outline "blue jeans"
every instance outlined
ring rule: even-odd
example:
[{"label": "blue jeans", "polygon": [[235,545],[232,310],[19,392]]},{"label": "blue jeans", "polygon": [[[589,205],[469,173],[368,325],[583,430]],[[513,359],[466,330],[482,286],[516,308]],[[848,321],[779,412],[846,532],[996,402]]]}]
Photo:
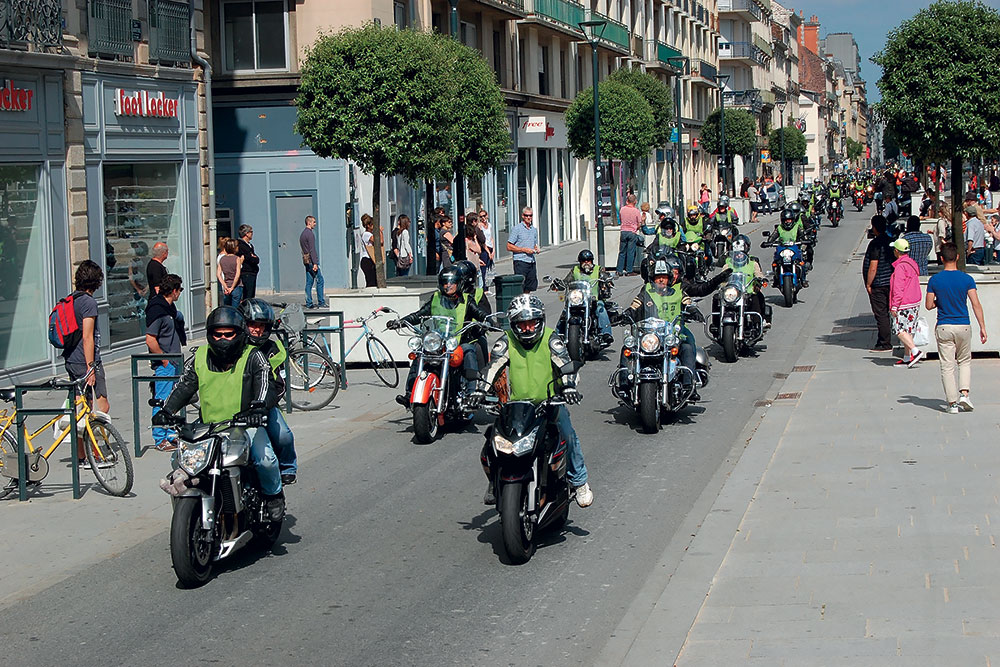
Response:
[{"label": "blue jeans", "polygon": [[237,286],[227,295],[223,294],[223,306],[231,306],[238,308],[241,302],[243,290],[242,286]]},{"label": "blue jeans", "polygon": [[567,442],[567,477],[571,485],[575,487],[581,486],[587,482],[588,475],[579,439],[571,423],[569,411],[565,405],[560,405],[557,410],[556,417],[556,424],[560,438]]},{"label": "blue jeans", "polygon": [[[163,401],[168,397],[176,383],[176,380],[154,381],[154,398]],[[151,429],[155,445],[159,445],[165,441],[171,441],[176,439],[176,431],[173,429],[155,426]],[[177,368],[171,363],[157,366],[154,370],[154,375],[158,376],[168,376],[177,374]],[[151,410],[153,415],[157,414],[162,408],[155,407]]]},{"label": "blue jeans", "polygon": [[[598,301],[594,312],[597,319],[598,326],[602,334],[612,335],[612,329],[607,311],[603,301]],[[565,335],[566,331],[565,311],[557,325],[558,333]]]},{"label": "blue jeans", "polygon": [[266,429],[262,428],[257,428],[252,436],[250,455],[255,466],[262,492],[266,495],[272,496],[280,493],[282,487],[279,468],[279,464]]},{"label": "blue jeans", "polygon": [[617,273],[628,273],[634,271],[636,256],[638,249],[639,238],[637,234],[632,232],[623,231],[620,235],[620,244],[616,268]]},{"label": "blue jeans", "polygon": [[984,265],[985,249],[981,247],[974,249],[972,253],[968,254],[968,262],[977,265]]},{"label": "blue jeans", "polygon": [[268,423],[266,431],[277,458],[281,474],[297,474],[297,457],[294,447],[294,436],[287,424],[282,412],[278,407],[273,407],[268,414]]},{"label": "blue jeans", "polygon": [[313,307],[312,294],[311,294],[314,283],[316,287],[316,304],[321,307],[326,305],[324,293],[324,280],[320,267],[314,273],[310,268],[306,268],[306,274],[305,293],[306,307]]}]

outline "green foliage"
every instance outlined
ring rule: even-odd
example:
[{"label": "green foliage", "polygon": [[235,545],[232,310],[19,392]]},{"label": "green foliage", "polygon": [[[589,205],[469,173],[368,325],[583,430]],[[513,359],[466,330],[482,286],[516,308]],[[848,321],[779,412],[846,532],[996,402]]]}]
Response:
[{"label": "green foliage", "polygon": [[[725,109],[725,132],[726,154],[748,156],[755,152],[757,148],[756,125],[753,115],[748,111],[741,109]],[[720,109],[717,108],[709,114],[702,128],[701,135],[702,147],[711,154],[721,155]]]},{"label": "green foliage", "polygon": [[[621,83],[607,80],[599,84],[599,110],[602,159],[632,160],[646,157],[654,145],[656,128],[653,113],[643,96],[633,88]],[[593,87],[580,92],[565,114],[570,148],[576,157],[582,159],[594,159]]]},{"label": "green foliage", "polygon": [[638,69],[621,68],[611,74],[609,80],[630,86],[640,93],[646,101],[652,111],[654,120],[654,146],[665,146],[669,141],[674,121],[674,102],[670,87],[655,77]]},{"label": "green foliage", "polygon": [[781,135],[784,134],[784,155],[786,160],[799,160],[806,156],[806,140],[804,134],[794,126],[790,125],[784,128],[772,130],[769,135],[769,146],[772,158],[780,160],[781,156]]},{"label": "green foliage", "polygon": [[941,160],[953,155],[970,156],[995,155],[1000,149],[1000,44],[1000,14],[977,0],[937,1],[888,33],[886,47],[871,59],[884,70],[878,84],[883,100],[874,106],[876,117],[885,121],[903,150],[926,160]]},{"label": "green foliage", "polygon": [[883,134],[883,153],[885,160],[897,160],[900,156],[900,150],[898,142],[893,133],[886,128]]},{"label": "green foliage", "polygon": [[847,149],[847,156],[850,161],[856,160],[864,156],[865,152],[865,145],[849,137],[846,139]]}]

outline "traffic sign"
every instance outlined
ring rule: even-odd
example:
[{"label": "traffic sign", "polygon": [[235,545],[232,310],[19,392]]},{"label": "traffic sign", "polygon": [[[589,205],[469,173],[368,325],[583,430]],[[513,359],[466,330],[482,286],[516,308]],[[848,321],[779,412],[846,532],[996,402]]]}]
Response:
[{"label": "traffic sign", "polygon": [[671,132],[670,139],[670,143],[677,143],[679,140],[679,135],[678,128],[674,127]]}]

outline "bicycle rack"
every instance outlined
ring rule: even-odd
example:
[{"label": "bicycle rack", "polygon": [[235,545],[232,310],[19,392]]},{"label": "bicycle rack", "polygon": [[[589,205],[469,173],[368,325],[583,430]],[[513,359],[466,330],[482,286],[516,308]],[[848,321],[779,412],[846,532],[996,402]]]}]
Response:
[{"label": "bicycle rack", "polygon": [[[180,378],[184,363],[183,355],[179,353],[172,354],[132,354],[131,359],[131,374],[134,444],[134,451],[137,458],[143,456],[144,450],[140,443],[139,398],[139,382],[147,383],[153,381],[175,381]],[[152,374],[146,375],[139,373],[138,363],[143,361],[152,362],[167,361],[174,364],[178,370],[176,374],[156,376]],[[182,414],[186,414],[186,409]]]},{"label": "bicycle rack", "polygon": [[[76,412],[76,389],[74,384],[53,386],[50,381],[43,384],[29,384],[15,385],[15,407],[17,415],[18,496],[20,501],[27,501],[27,475],[25,435],[25,418],[31,416],[68,416],[70,420],[70,440],[74,449],[71,459],[73,499],[77,500],[81,498],[79,471],[79,462],[76,450],[78,438]],[[58,391],[64,389],[67,393],[67,407],[57,408],[39,408],[27,409],[23,408],[23,396],[31,391]]]},{"label": "bicycle rack", "polygon": [[307,317],[335,317],[339,320],[338,324],[332,326],[312,327],[305,327],[301,332],[303,338],[309,334],[319,334],[325,336],[332,333],[338,334],[339,342],[339,362],[341,370],[342,385],[345,390],[348,386],[346,369],[345,348],[345,320],[343,311],[321,311],[313,310],[308,313]]}]

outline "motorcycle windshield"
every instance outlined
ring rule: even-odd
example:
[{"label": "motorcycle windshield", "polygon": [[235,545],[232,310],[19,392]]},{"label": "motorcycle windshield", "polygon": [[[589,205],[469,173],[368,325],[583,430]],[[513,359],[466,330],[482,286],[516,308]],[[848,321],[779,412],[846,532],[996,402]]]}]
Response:
[{"label": "motorcycle windshield", "polygon": [[746,291],[754,278],[740,272],[734,272],[729,278],[727,282],[727,286],[735,286],[742,292]]},{"label": "motorcycle windshield", "polygon": [[665,334],[667,325],[665,320],[651,317],[640,321],[637,325],[639,334],[642,335],[649,333],[653,333],[661,336]]},{"label": "motorcycle windshield", "polygon": [[503,405],[499,418],[499,430],[504,437],[512,441],[516,440],[530,433],[544,418],[538,414],[537,406],[530,401],[510,401]]},{"label": "motorcycle windshield", "polygon": [[567,284],[565,294],[565,298],[568,305],[573,306],[583,305],[591,298],[591,284],[586,281],[572,281]]},{"label": "motorcycle windshield", "polygon": [[446,316],[430,316],[423,319],[420,326],[422,334],[436,333],[445,338],[451,337],[456,329],[456,323],[453,318]]}]

